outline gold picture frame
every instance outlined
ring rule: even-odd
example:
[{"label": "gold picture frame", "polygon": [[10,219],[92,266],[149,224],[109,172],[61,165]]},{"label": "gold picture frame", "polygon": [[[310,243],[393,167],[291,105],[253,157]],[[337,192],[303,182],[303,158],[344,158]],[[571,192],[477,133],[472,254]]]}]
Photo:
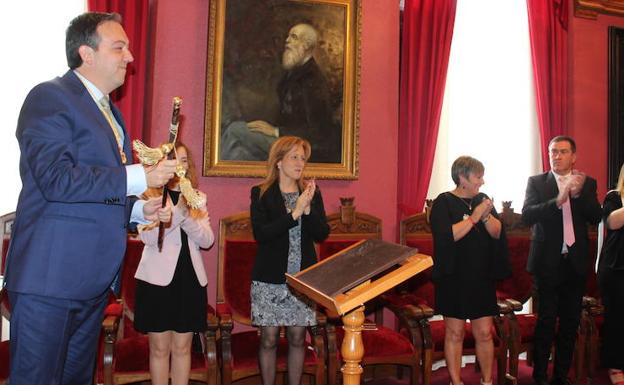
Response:
[{"label": "gold picture frame", "polygon": [[[358,179],[359,90],[360,68],[361,0],[211,0],[210,5],[204,144],[203,172],[205,176],[260,177],[266,176],[266,159],[270,145],[278,136],[289,135],[301,136],[311,141],[312,153],[306,169],[306,177],[326,179]],[[264,129],[259,133],[258,124]]]}]

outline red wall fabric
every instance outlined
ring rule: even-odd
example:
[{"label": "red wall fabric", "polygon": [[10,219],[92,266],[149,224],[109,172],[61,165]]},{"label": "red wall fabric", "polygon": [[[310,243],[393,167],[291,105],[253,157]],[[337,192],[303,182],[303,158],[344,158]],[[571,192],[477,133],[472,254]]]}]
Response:
[{"label": "red wall fabric", "polygon": [[129,66],[128,76],[124,85],[113,92],[111,96],[112,100],[121,111],[125,121],[126,129],[131,139],[143,138],[144,129],[144,116],[146,76],[146,64],[148,60],[148,0],[129,1],[119,0],[88,0],[88,7],[89,11],[108,12],[117,12],[122,16],[124,28],[130,41],[130,48],[135,60]]},{"label": "red wall fabric", "polygon": [[398,196],[398,206],[400,214],[406,216],[422,212],[432,171],[445,86],[456,8],[456,0],[407,0],[405,4],[402,40],[399,125],[399,160],[398,181],[399,185]]},{"label": "red wall fabric", "polygon": [[527,0],[527,4],[533,68],[536,93],[537,110],[542,148],[542,162],[545,171],[549,169],[549,159],[546,146],[552,137],[568,133],[567,120],[568,48],[568,36],[567,32],[568,16],[567,0]]},{"label": "red wall fabric", "polygon": [[569,38],[570,61],[569,66],[569,100],[568,123],[570,128],[569,132],[575,139],[577,143],[577,168],[597,179],[598,185],[598,200],[602,201],[608,189],[607,179],[608,81],[608,27],[613,25],[624,29],[624,18],[604,15],[598,15],[597,19],[593,20],[570,16]]},{"label": "red wall fabric", "polygon": [[[377,0],[362,0],[361,71],[360,88],[359,179],[351,181],[327,180],[316,181],[322,191],[327,213],[338,212],[339,197],[354,196],[357,209],[380,217],[383,222],[383,238],[392,241],[397,240],[396,208],[398,120],[399,16],[398,2],[391,3]],[[208,26],[210,3],[204,0],[160,0],[154,3],[154,47],[153,62],[148,63],[153,72],[153,91],[147,100],[146,109],[152,110],[148,116],[150,131],[149,145],[161,144],[166,139],[172,96],[181,96],[184,100],[182,107],[181,140],[188,144],[198,165],[202,165],[206,76],[206,60],[208,40]],[[217,177],[201,177],[200,188],[206,193],[213,230],[218,234],[218,222],[221,217],[249,209],[251,185],[260,183],[260,179]],[[217,247],[213,248],[204,254],[209,280],[209,302],[214,303],[216,292],[216,265]]]}]

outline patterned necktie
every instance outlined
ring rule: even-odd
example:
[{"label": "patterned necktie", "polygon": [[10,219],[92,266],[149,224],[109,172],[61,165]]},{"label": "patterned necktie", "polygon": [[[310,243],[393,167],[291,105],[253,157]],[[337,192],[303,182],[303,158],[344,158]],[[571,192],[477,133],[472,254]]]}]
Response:
[{"label": "patterned necktie", "polygon": [[126,153],[123,150],[123,138],[120,133],[115,122],[108,98],[104,95],[99,101],[100,106],[102,111],[112,130],[118,146],[118,148],[121,158],[123,164],[127,163]]},{"label": "patterned necktie", "polygon": [[[575,237],[573,225],[573,221],[571,209],[570,198],[568,198],[562,206],[563,228],[563,236],[565,244],[570,248],[575,242]],[[563,183],[565,180],[565,178],[560,179]]]}]

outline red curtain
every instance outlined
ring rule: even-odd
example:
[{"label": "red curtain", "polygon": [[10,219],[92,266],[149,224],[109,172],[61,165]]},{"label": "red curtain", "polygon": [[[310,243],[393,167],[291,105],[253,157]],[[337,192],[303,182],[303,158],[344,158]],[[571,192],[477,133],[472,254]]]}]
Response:
[{"label": "red curtain", "polygon": [[130,48],[135,60],[130,65],[124,85],[116,90],[111,96],[114,103],[122,112],[128,133],[131,139],[142,139],[144,132],[144,120],[146,84],[146,65],[148,58],[148,0],[127,1],[123,0],[88,0],[88,7],[89,11],[106,12],[117,12],[122,16],[124,29],[130,41]]},{"label": "red curtain", "polygon": [[540,129],[540,137],[542,145],[542,161],[544,170],[549,169],[549,160],[546,146],[552,137],[567,133],[567,76],[568,72],[567,45],[568,0],[527,0],[530,36],[538,118]]},{"label": "red curtain", "polygon": [[403,19],[401,59],[399,121],[398,174],[398,201],[399,217],[422,212],[432,171],[447,72],[456,8],[456,0],[406,0]]}]

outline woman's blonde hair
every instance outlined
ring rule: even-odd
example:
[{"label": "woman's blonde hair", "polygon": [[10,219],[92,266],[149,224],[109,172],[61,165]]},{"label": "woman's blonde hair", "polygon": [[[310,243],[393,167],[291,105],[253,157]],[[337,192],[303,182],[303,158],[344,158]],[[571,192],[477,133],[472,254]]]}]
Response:
[{"label": "woman's blonde hair", "polygon": [[[259,184],[260,190],[260,196],[262,196],[275,181],[279,181],[279,172],[277,163],[283,159],[287,153],[297,146],[301,146],[304,152],[306,163],[310,156],[311,152],[311,145],[307,140],[294,136],[283,136],[276,140],[271,147],[267,163],[267,176],[262,183]],[[301,178],[297,181],[299,188],[302,192],[305,188],[303,178]]]},{"label": "woman's blonde hair", "polygon": [[[186,149],[188,166],[186,173],[186,178],[190,181],[193,188],[198,189],[198,184],[197,173],[193,159],[191,150],[182,142],[178,141],[176,144],[176,151],[181,148]],[[142,196],[142,198],[147,199],[163,195],[162,194],[162,188],[148,188]],[[198,209],[189,208],[191,218],[197,219],[205,217],[207,213],[202,210]],[[171,188],[175,186],[179,183],[179,177],[176,175],[168,182],[167,186]],[[186,204],[184,198],[181,194],[179,204]],[[152,228],[153,224],[149,224],[143,229]],[[154,223],[158,226],[158,221]]]}]

